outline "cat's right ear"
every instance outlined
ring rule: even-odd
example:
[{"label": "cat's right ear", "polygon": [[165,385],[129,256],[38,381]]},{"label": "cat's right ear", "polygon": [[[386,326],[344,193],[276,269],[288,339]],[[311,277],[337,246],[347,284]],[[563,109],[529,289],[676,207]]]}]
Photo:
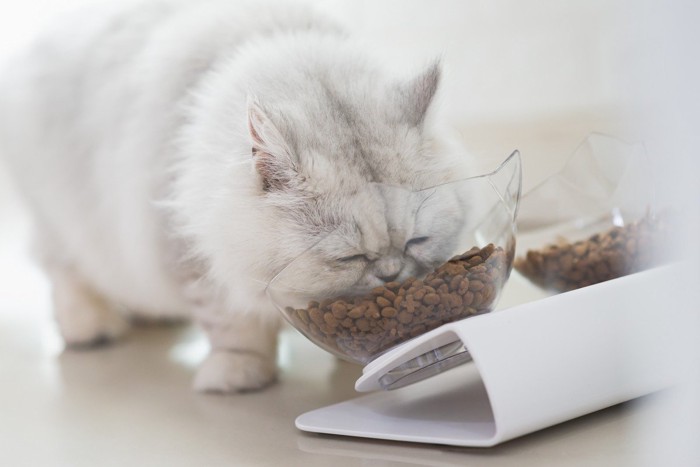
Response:
[{"label": "cat's right ear", "polygon": [[403,119],[412,125],[419,126],[424,121],[429,108],[438,88],[441,74],[440,61],[436,60],[424,71],[409,81],[399,86],[399,96]]},{"label": "cat's right ear", "polygon": [[251,141],[251,145],[255,168],[261,179],[263,190],[267,192],[283,190],[290,187],[297,173],[292,156],[281,134],[259,105],[253,99],[249,98],[247,111],[248,121],[248,128]]}]

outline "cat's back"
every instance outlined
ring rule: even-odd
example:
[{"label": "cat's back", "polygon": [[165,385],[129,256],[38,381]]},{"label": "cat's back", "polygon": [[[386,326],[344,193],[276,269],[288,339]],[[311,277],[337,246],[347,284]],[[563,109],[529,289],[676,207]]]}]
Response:
[{"label": "cat's back", "polygon": [[[339,30],[337,26],[303,5],[265,2],[233,2],[225,0],[152,0],[91,7],[70,13],[55,22],[28,52],[9,62],[0,73],[0,158],[6,158],[20,179],[20,185],[48,172],[59,182],[61,173],[69,175],[79,172],[82,178],[101,178],[122,175],[114,172],[114,159],[120,160],[116,169],[132,170],[128,160],[137,165],[137,171],[162,169],[162,153],[184,120],[183,105],[202,78],[216,67],[217,63],[235,56],[239,47],[262,36],[293,30]],[[64,180],[66,188],[75,185],[74,180]]]},{"label": "cat's back", "polygon": [[76,263],[86,277],[92,277],[102,291],[140,309],[176,309],[174,286],[165,263],[163,224],[154,208],[167,173],[169,144],[183,120],[182,103],[203,76],[216,67],[217,61],[234,56],[238,47],[255,37],[287,30],[333,28],[308,9],[291,5],[268,6],[257,2],[158,0],[125,5],[93,7],[64,17],[40,39],[28,53],[12,60],[0,76],[0,158],[6,158],[19,186],[24,193],[41,231],[49,233],[52,248]]},{"label": "cat's back", "polygon": [[[0,159],[6,159],[25,191],[44,193],[52,186],[70,192],[76,181],[67,177],[79,174],[82,180],[94,178],[102,189],[111,191],[110,178],[124,180],[130,170],[139,172],[163,170],[163,154],[186,117],[183,110],[187,100],[198,83],[222,61],[235,57],[239,47],[262,36],[293,30],[338,30],[337,26],[303,5],[268,2],[233,2],[225,0],[151,0],[94,6],[71,12],[57,19],[28,51],[0,66]],[[50,175],[52,181],[48,183],[41,177]],[[43,187],[34,191],[32,185]]]},{"label": "cat's back", "polygon": [[90,120],[93,133],[103,141],[108,135],[96,130],[118,127],[120,118],[137,117],[148,111],[147,105],[176,103],[218,59],[235,53],[237,47],[258,36],[293,29],[332,29],[336,27],[304,6],[261,2],[232,2],[224,0],[155,0],[94,6],[71,12],[55,21],[28,52],[17,57],[4,66],[0,86],[1,120],[5,127],[20,124],[38,131],[45,127],[57,128],[68,125],[75,127]]}]

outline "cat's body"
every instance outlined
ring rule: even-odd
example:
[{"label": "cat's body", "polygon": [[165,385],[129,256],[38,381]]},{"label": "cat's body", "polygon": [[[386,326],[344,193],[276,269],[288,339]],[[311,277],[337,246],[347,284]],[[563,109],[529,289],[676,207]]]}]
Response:
[{"label": "cat's body", "polygon": [[[425,115],[439,78],[436,67],[403,83],[385,76],[337,26],[305,8],[215,2],[156,3],[86,16],[83,22],[64,24],[9,70],[0,90],[0,154],[7,157],[36,220],[38,252],[54,285],[54,301],[59,326],[67,343],[79,345],[120,335],[126,323],[115,306],[134,314],[159,317],[194,315],[207,332],[213,350],[195,379],[199,389],[225,391],[261,387],[273,379],[278,314],[263,293],[266,282],[320,237],[341,227],[356,226],[332,258],[318,258],[309,268],[371,249],[376,257],[338,266],[347,283],[378,285],[387,277],[402,277],[421,268],[420,251],[410,256],[387,237],[388,222],[380,220],[382,234],[364,234],[357,213],[375,209],[379,195],[367,188],[372,181],[415,188],[440,183],[454,176],[457,162],[447,154],[436,155],[438,143],[426,127]],[[427,237],[417,222],[400,238]]]}]

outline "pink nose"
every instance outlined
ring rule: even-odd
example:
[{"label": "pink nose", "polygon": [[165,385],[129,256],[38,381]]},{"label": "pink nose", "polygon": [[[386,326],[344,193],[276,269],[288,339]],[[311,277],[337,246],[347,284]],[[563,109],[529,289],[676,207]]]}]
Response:
[{"label": "pink nose", "polygon": [[385,282],[390,282],[397,278],[401,270],[403,265],[399,258],[385,257],[380,259],[379,259],[375,265],[375,274],[377,278]]}]

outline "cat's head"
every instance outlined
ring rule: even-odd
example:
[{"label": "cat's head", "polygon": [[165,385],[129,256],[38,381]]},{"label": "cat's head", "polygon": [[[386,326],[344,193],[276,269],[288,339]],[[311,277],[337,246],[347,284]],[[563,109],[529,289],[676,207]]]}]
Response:
[{"label": "cat's head", "polygon": [[247,108],[253,160],[259,183],[260,195],[275,213],[279,246],[276,259],[278,264],[295,259],[293,272],[288,271],[284,279],[286,287],[327,295],[364,291],[391,281],[399,281],[428,272],[452,254],[465,211],[463,197],[444,188],[417,190],[442,184],[455,177],[451,159],[435,150],[427,115],[439,82],[439,67],[435,65],[407,82],[377,87],[375,83],[330,83],[319,80],[309,96],[300,96],[302,104],[270,106],[252,99]]}]

